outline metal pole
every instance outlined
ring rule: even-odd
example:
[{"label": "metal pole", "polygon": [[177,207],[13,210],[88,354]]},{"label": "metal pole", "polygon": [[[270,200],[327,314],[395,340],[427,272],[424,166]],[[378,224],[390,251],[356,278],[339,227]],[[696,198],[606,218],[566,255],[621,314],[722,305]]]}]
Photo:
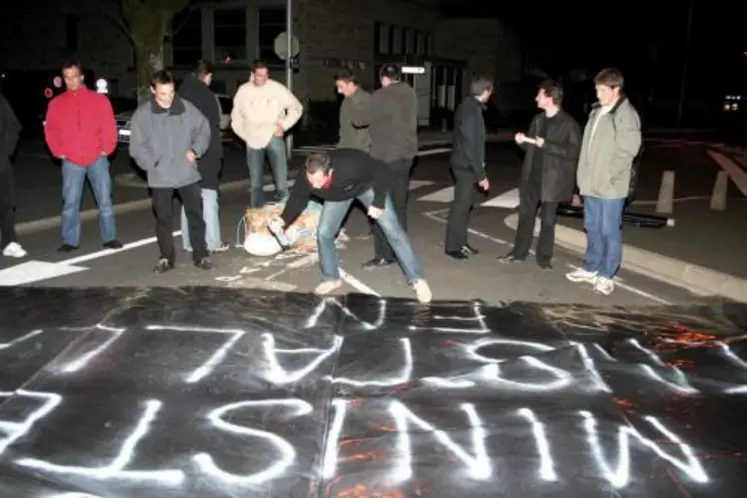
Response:
[{"label": "metal pole", "polygon": [[[293,75],[292,60],[293,34],[292,11],[292,0],[286,0],[286,25],[287,43],[286,72],[286,85],[289,91],[293,92]],[[293,137],[292,133],[289,133],[286,140],[287,154],[290,158],[293,148]]]},{"label": "metal pole", "polygon": [[689,1],[687,28],[686,32],[684,60],[682,70],[679,102],[678,107],[677,124],[681,127],[682,123],[685,91],[686,87],[686,78],[687,74],[689,49],[694,6],[694,0]]}]

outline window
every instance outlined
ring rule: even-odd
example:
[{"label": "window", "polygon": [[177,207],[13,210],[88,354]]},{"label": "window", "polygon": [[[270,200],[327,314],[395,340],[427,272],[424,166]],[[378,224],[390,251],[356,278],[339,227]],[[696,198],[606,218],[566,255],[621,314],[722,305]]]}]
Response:
[{"label": "window", "polygon": [[71,14],[66,14],[65,17],[64,34],[65,32],[65,46],[68,51],[74,52],[78,50],[78,42],[79,38],[78,33],[78,18]]},{"label": "window", "polygon": [[214,13],[214,38],[215,54],[216,60],[226,62],[247,60],[247,42],[246,9],[242,8],[226,9],[215,8]]},{"label": "window", "polygon": [[402,28],[401,41],[401,53],[405,55],[411,55],[412,48],[411,43],[412,30],[408,28]]},{"label": "window", "polygon": [[389,53],[389,31],[386,25],[380,22],[376,22],[374,28],[374,45],[376,54],[384,54]]},{"label": "window", "polygon": [[432,43],[432,36],[430,33],[426,33],[424,39],[424,45],[423,49],[424,51],[424,55],[431,55],[433,50]]},{"label": "window", "polygon": [[186,9],[176,14],[172,22],[172,50],[173,64],[176,66],[192,66],[198,60],[202,58],[202,16],[199,10]]},{"label": "window", "polygon": [[396,44],[395,36],[396,38],[397,27],[393,25],[388,26],[387,49],[386,53],[391,54],[396,54],[399,48]]},{"label": "window", "polygon": [[279,58],[275,52],[274,44],[276,37],[285,31],[286,27],[286,9],[283,7],[261,7],[259,10],[258,31],[260,59],[270,64],[283,64],[283,60]]},{"label": "window", "polygon": [[420,30],[415,30],[413,38],[413,49],[415,55],[423,55],[424,53],[423,46],[424,42],[423,38],[423,34]]}]

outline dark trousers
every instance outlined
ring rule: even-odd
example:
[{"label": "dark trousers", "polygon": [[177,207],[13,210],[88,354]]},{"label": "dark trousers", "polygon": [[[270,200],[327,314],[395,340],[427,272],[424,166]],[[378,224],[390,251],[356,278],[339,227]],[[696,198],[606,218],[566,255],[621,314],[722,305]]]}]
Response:
[{"label": "dark trousers", "polygon": [[[400,224],[405,232],[407,231],[407,205],[409,190],[409,184],[412,165],[412,159],[401,159],[388,164],[392,174],[390,195],[394,209]],[[370,220],[374,241],[375,259],[395,260],[396,256],[380,226],[372,220]]]},{"label": "dark trousers", "polygon": [[446,252],[459,252],[467,243],[469,222],[471,213],[473,207],[477,178],[471,170],[454,168],[452,171],[455,177],[454,198],[447,224],[445,248]]},{"label": "dark trousers", "polygon": [[16,242],[15,221],[15,182],[11,164],[0,164],[0,251],[12,242]]},{"label": "dark trousers", "polygon": [[553,256],[556,218],[558,202],[541,202],[541,187],[537,185],[530,185],[520,190],[519,221],[514,246],[512,253],[516,259],[525,259],[528,255],[533,237],[535,222],[538,210],[540,210],[541,228],[536,248],[536,258],[538,262],[550,263]]},{"label": "dark trousers", "polygon": [[193,251],[193,261],[198,262],[208,255],[205,236],[205,225],[203,214],[201,189],[199,183],[194,183],[177,189],[169,188],[152,188],[152,195],[153,206],[156,218],[156,233],[161,259],[166,259],[173,264],[175,260],[175,249],[173,233],[173,222],[174,216],[172,203],[175,189],[181,201],[186,215],[189,230],[190,240]]}]

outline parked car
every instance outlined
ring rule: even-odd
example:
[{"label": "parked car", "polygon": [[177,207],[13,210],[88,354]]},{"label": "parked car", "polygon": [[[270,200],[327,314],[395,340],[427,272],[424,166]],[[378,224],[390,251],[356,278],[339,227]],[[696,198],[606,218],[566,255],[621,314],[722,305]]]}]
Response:
[{"label": "parked car", "polygon": [[[122,99],[132,101],[129,107],[123,103],[119,105],[123,106],[118,109],[113,100],[117,124],[118,136],[118,141],[120,145],[129,143],[131,132],[131,120],[138,103],[133,99]],[[230,117],[233,105],[233,100],[230,96],[219,94],[217,96],[221,108],[220,125],[221,135],[223,142],[229,142],[233,140],[233,134],[230,128]]]}]

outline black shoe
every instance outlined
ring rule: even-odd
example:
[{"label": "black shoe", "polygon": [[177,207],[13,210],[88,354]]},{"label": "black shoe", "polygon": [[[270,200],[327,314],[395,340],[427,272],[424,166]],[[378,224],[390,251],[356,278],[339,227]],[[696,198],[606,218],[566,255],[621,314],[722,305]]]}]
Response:
[{"label": "black shoe", "polygon": [[392,260],[383,258],[373,258],[373,259],[363,264],[362,267],[364,269],[373,269],[388,266],[394,264],[396,260]]},{"label": "black shoe", "polygon": [[476,255],[480,253],[481,252],[468,244],[466,244],[461,248],[462,252],[464,252],[469,255]]},{"label": "black shoe", "polygon": [[543,261],[538,260],[537,263],[540,268],[544,270],[551,270],[553,267],[551,261],[545,260],[541,260]]},{"label": "black shoe", "polygon": [[210,270],[214,268],[214,265],[207,259],[209,258],[203,258],[198,261],[194,262],[195,267],[196,267],[202,270]]},{"label": "black shoe", "polygon": [[469,258],[469,256],[466,251],[463,249],[459,251],[445,251],[445,254],[452,258],[459,260],[464,260]]},{"label": "black shoe", "polygon": [[110,241],[103,244],[104,247],[110,249],[119,249],[123,248],[123,244],[118,240],[114,239]]},{"label": "black shoe", "polygon": [[173,269],[174,265],[166,258],[162,258],[155,267],[153,271],[157,274],[162,274],[167,272]]},{"label": "black shoe", "polygon": [[521,263],[525,261],[525,258],[519,258],[514,255],[511,253],[508,254],[497,258],[500,263]]},{"label": "black shoe", "polygon": [[62,244],[57,250],[58,252],[67,253],[77,250],[80,247],[67,244]]}]

